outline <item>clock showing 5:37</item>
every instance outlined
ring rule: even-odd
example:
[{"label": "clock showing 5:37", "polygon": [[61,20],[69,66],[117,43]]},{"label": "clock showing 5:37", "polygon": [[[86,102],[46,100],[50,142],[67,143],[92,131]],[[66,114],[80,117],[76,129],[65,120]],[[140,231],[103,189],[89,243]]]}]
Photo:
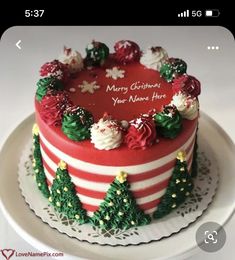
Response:
[{"label": "clock showing 5:37", "polygon": [[42,17],[44,13],[45,10],[41,9],[42,10],[36,9],[34,10],[25,10],[25,17],[28,17],[26,18],[31,17],[37,17],[35,18],[39,17]]}]

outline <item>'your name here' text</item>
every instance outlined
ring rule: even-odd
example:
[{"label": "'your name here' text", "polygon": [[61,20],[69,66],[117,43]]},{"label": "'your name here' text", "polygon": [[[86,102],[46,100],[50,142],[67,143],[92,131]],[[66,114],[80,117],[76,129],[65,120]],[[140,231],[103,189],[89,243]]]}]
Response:
[{"label": "'your name here' text", "polygon": [[118,97],[112,97],[113,105],[114,106],[123,104],[127,103],[144,102],[152,101],[152,102],[160,99],[164,99],[166,98],[166,94],[159,94],[159,93],[155,91],[150,95],[143,95],[143,90],[150,89],[161,88],[161,84],[159,83],[151,84],[145,83],[141,83],[138,81],[130,85],[130,87],[122,86],[111,85],[107,85],[106,90],[106,92],[121,93],[125,95],[130,91],[136,91],[140,90],[142,95],[135,94],[131,94],[128,96],[124,98]]}]

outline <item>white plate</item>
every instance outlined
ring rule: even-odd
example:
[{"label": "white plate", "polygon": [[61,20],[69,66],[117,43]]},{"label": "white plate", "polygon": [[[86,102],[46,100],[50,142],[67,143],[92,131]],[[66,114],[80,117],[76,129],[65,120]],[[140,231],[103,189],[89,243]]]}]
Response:
[{"label": "white plate", "polygon": [[93,245],[70,238],[51,228],[34,215],[25,202],[21,194],[17,180],[17,167],[21,153],[31,133],[33,119],[33,115],[24,120],[14,131],[8,138],[3,147],[0,156],[0,186],[1,208],[7,219],[20,236],[33,246],[41,251],[54,252],[64,252],[66,259],[77,259],[81,258],[96,259],[129,259],[134,256],[135,259],[151,259],[155,258],[160,259],[181,259],[194,253],[198,250],[195,239],[195,234],[198,227],[203,223],[210,221],[214,221],[222,225],[226,224],[231,217],[235,207],[235,173],[234,175],[235,163],[234,158],[235,152],[235,148],[233,143],[227,135],[213,120],[203,113],[201,113],[199,134],[206,138],[208,144],[212,147],[218,162],[220,170],[220,181],[218,190],[213,202],[209,208],[197,221],[181,232],[163,240],[144,245],[123,247],[115,247]]}]

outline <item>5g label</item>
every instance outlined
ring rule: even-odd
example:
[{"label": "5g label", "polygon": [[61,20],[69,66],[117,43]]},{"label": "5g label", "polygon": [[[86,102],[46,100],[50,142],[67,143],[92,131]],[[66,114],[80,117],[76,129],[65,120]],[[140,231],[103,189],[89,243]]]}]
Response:
[{"label": "5g label", "polygon": [[200,10],[192,10],[191,15],[193,17],[201,17],[202,15],[202,11]]}]

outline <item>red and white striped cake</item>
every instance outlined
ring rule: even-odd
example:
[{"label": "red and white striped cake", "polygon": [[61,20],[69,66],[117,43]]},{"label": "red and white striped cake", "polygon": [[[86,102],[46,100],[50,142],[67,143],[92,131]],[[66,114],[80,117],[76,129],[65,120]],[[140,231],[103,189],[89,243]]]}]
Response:
[{"label": "red and white striped cake", "polygon": [[[156,143],[144,149],[131,149],[124,143],[114,149],[107,150],[97,149],[90,140],[74,141],[68,138],[62,131],[60,126],[50,125],[42,117],[40,101],[35,100],[36,122],[39,128],[40,144],[43,163],[48,185],[51,186],[60,160],[66,162],[68,171],[76,188],[77,194],[84,208],[90,217],[98,209],[105,196],[108,189],[119,171],[125,171],[128,175],[128,182],[138,205],[147,214],[153,213],[165,192],[175,164],[177,153],[182,150],[186,151],[187,157],[188,170],[190,171],[193,159],[193,152],[198,122],[198,115],[191,119],[182,119],[182,131],[174,138],[165,138],[157,132]],[[84,69],[74,76],[64,85],[74,105],[78,105],[87,109],[93,114],[94,122],[98,121],[105,112],[110,114],[116,119],[129,121],[152,110],[161,111],[162,107],[171,103],[174,95],[172,88],[172,83],[168,83],[165,79],[161,77],[159,71],[144,65],[137,61],[125,64],[116,63],[111,54],[104,66],[99,66],[92,69]],[[84,82],[99,86],[91,91],[82,91],[81,86]],[[114,68],[123,72],[116,78],[115,73],[107,76],[107,70]]]},{"label": "red and white striped cake", "polygon": [[175,160],[178,151],[185,150],[187,154],[187,159],[189,171],[191,167],[193,156],[193,150],[197,126],[197,120],[187,122],[184,126],[187,131],[182,132],[175,140],[166,141],[161,140],[157,145],[146,150],[131,150],[125,147],[116,150],[106,151],[100,151],[95,149],[91,143],[87,142],[81,145],[68,140],[58,131],[52,127],[48,127],[41,119],[39,114],[37,114],[37,121],[40,131],[41,150],[44,168],[49,185],[51,185],[60,159],[67,163],[69,172],[83,206],[87,211],[88,215],[92,215],[92,213],[98,209],[105,196],[108,189],[118,172],[122,170],[128,173],[128,178],[131,188],[139,206],[147,213],[152,213],[156,207],[165,191],[172,173],[175,164]]}]

